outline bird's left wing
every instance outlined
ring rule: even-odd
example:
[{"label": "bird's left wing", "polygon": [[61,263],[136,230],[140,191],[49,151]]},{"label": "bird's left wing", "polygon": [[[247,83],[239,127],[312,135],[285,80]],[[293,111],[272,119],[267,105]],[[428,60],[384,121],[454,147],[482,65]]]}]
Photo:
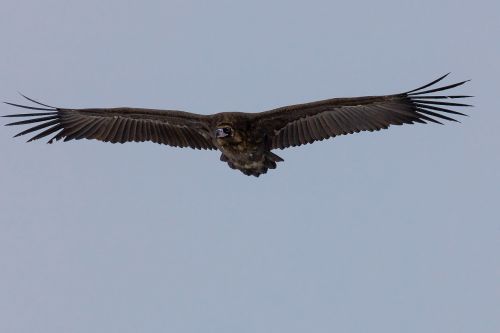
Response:
[{"label": "bird's left wing", "polygon": [[462,85],[465,81],[437,88],[426,89],[445,78],[448,73],[435,81],[413,90],[404,93],[391,95],[348,98],[337,98],[309,103],[287,106],[256,114],[255,121],[266,130],[270,139],[271,149],[282,149],[292,146],[297,146],[332,137],[364,131],[375,131],[387,128],[391,125],[396,125],[431,122],[440,123],[437,119],[457,121],[445,114],[460,115],[465,114],[448,109],[452,107],[471,106],[466,104],[451,102],[451,100],[466,98],[471,96],[459,95],[434,95],[433,93],[444,91]]},{"label": "bird's left wing", "polygon": [[52,107],[38,102],[23,95],[28,100],[38,105],[29,106],[5,102],[7,104],[26,109],[37,111],[33,113],[14,114],[3,117],[28,118],[7,124],[7,126],[16,125],[35,125],[17,134],[19,136],[34,132],[42,131],[27,140],[30,141],[53,135],[47,143],[62,139],[65,141],[81,139],[95,139],[106,142],[116,143],[149,141],[166,145],[199,149],[215,149],[211,139],[209,126],[210,116],[179,111],[121,107],[117,108],[100,108],[78,109]]}]

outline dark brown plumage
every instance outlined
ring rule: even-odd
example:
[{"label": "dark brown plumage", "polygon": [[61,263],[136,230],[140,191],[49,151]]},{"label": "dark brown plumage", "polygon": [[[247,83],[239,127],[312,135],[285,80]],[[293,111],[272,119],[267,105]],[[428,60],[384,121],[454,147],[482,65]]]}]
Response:
[{"label": "dark brown plumage", "polygon": [[35,113],[7,115],[3,117],[24,117],[28,119],[6,124],[9,125],[36,125],[17,134],[16,137],[38,131],[42,131],[27,141],[31,141],[52,135],[48,143],[58,140],[96,139],[102,141],[116,143],[149,141],[179,147],[189,147],[197,149],[219,149],[222,153],[220,160],[248,175],[258,176],[276,167],[276,163],[284,160],[270,151],[304,144],[337,136],[363,131],[377,131],[395,125],[432,122],[439,123],[438,119],[457,121],[445,114],[465,115],[448,107],[463,107],[471,105],[449,101],[470,97],[463,95],[431,95],[437,92],[448,90],[461,85],[467,81],[432,89],[425,90],[445,78],[447,74],[438,79],[419,88],[403,93],[390,95],[348,98],[337,98],[283,107],[259,113],[224,112],[211,115],[203,115],[179,111],[120,107],[121,108],[97,108],[81,109],[59,108],[40,103],[23,95],[28,100],[38,105],[30,106],[11,103],[6,103],[17,107],[39,111]]}]

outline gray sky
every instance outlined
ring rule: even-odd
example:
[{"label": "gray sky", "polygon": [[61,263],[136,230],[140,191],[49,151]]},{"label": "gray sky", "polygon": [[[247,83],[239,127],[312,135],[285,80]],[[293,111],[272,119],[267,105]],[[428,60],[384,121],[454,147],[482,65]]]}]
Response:
[{"label": "gray sky", "polygon": [[[0,127],[0,332],[29,332],[385,332],[500,332],[499,198],[500,194],[499,120],[500,32],[499,1],[458,2],[454,1],[219,1],[38,1],[2,0],[0,15],[0,99],[22,103],[17,90],[51,105],[76,107],[133,106],[177,109],[201,113],[225,111],[260,111],[284,105],[334,97],[395,93],[415,88],[451,70],[447,84],[466,79],[474,80],[455,92],[475,95],[470,115],[459,124],[403,126],[380,132],[354,135],[278,152],[286,161],[259,179],[242,175],[219,161],[219,153],[172,148],[153,144],[116,145],[87,141],[49,145],[12,138],[17,129]],[[1,114],[19,111],[4,104]]]}]

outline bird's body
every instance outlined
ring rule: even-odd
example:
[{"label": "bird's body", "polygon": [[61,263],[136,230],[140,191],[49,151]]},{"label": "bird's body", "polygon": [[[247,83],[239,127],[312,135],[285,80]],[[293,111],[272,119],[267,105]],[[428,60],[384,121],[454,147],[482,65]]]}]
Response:
[{"label": "bird's body", "polygon": [[232,135],[227,137],[215,138],[214,144],[221,153],[220,161],[227,162],[231,168],[240,170],[247,175],[253,175],[257,176],[261,174],[266,173],[269,168],[273,169],[276,168],[276,162],[283,160],[270,151],[269,139],[266,130],[255,122],[255,114],[251,114],[238,112],[224,112],[213,115],[212,129],[222,128],[226,127],[231,128]]},{"label": "bird's body", "polygon": [[34,140],[53,134],[49,144],[55,140],[92,139],[108,142],[150,141],[173,146],[201,149],[218,149],[221,153],[220,160],[248,175],[258,176],[276,167],[276,163],[284,160],[270,150],[297,146],[337,136],[363,131],[374,131],[387,128],[392,125],[433,122],[441,123],[434,118],[456,121],[444,114],[465,115],[447,108],[451,106],[456,107],[471,106],[467,104],[450,102],[450,100],[471,97],[462,95],[430,95],[433,93],[450,89],[462,85],[465,81],[443,87],[426,90],[424,89],[442,80],[446,75],[417,89],[403,93],[390,95],[331,99],[309,103],[287,106],[259,113],[225,112],[209,115],[204,115],[172,110],[160,110],[124,107],[118,108],[101,108],[81,109],[59,108],[40,103],[25,97],[38,106],[31,106],[9,103],[10,105],[43,112],[9,115],[5,117],[28,117],[28,119],[11,123],[6,125],[38,124],[16,135],[23,135],[39,130],[43,131],[28,140]]}]

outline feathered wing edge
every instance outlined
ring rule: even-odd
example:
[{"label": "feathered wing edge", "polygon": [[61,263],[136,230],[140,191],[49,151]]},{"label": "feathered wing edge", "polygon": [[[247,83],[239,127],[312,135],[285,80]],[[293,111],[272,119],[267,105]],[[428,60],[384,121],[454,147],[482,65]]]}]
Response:
[{"label": "feathered wing edge", "polygon": [[[62,139],[66,141],[77,139],[97,139],[104,142],[121,143],[132,141],[138,142],[147,141],[178,147],[190,147],[194,149],[215,149],[210,140],[200,133],[188,126],[168,125],[168,122],[163,124],[138,120],[132,117],[120,122],[106,123],[111,117],[91,120],[78,119],[78,113],[98,110],[102,112],[108,110],[110,115],[120,109],[133,110],[144,112],[146,117],[151,117],[151,112],[157,112],[152,116],[168,116],[186,118],[193,114],[180,111],[120,108],[108,109],[70,109],[54,107],[37,101],[22,94],[20,95],[37,106],[31,106],[6,102],[6,104],[25,109],[39,111],[35,113],[11,114],[2,117],[27,117],[27,119],[6,124],[5,126],[34,124],[31,127],[15,135],[14,137],[25,135],[37,131],[42,131],[29,139],[28,142],[52,135],[47,144]],[[75,115],[70,114],[75,111]]]},{"label": "feathered wing edge", "polygon": [[363,131],[376,131],[387,128],[392,125],[397,125],[432,122],[442,124],[441,120],[458,121],[450,116],[466,116],[466,114],[453,110],[457,107],[469,107],[473,105],[453,102],[454,100],[472,97],[467,95],[445,95],[433,94],[460,86],[469,81],[464,81],[436,88],[429,88],[441,81],[450,74],[448,73],[431,82],[420,87],[403,93],[388,95],[342,98],[336,98],[300,104],[286,106],[261,113],[260,120],[263,124],[268,126],[275,133],[271,137],[271,149],[283,149],[302,145],[342,135],[357,133]]},{"label": "feathered wing edge", "polygon": [[[38,125],[27,129],[18,133],[13,137],[17,137],[34,132],[42,129],[46,129],[38,134],[30,138],[27,142],[30,142],[52,134],[63,129],[63,126],[60,122],[59,108],[44,104],[28,97],[20,93],[20,95],[29,101],[40,106],[30,106],[8,102],[3,102],[6,104],[17,107],[31,110],[42,111],[45,112],[28,113],[4,115],[3,117],[10,117],[14,118],[25,117],[35,117],[26,120],[11,122],[4,126],[22,125],[34,123],[41,123]],[[56,135],[50,139],[47,143],[53,143],[53,141],[61,139]]]},{"label": "feathered wing edge", "polygon": [[469,104],[444,101],[441,100],[450,100],[474,97],[467,95],[427,95],[434,93],[451,89],[462,85],[471,80],[467,80],[437,88],[426,90],[425,89],[434,85],[447,77],[451,73],[447,73],[439,78],[423,86],[406,92],[402,94],[410,100],[414,107],[416,112],[420,117],[421,122],[429,121],[435,123],[442,124],[437,118],[443,119],[445,120],[459,122],[458,120],[447,116],[441,113],[465,116],[469,115],[457,111],[451,110],[447,107],[473,107]]}]

